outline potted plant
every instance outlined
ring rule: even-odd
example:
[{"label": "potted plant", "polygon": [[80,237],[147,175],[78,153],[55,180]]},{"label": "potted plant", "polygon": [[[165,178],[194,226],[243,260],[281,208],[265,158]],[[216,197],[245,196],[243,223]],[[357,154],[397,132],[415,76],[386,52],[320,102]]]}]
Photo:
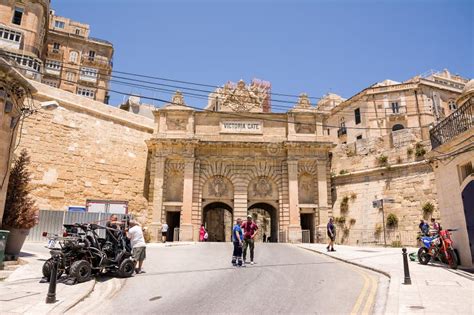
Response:
[{"label": "potted plant", "polygon": [[6,258],[16,259],[20,252],[24,242],[29,233],[29,230],[37,224],[38,218],[38,209],[29,194],[30,190],[28,186],[30,178],[30,175],[26,168],[30,160],[26,150],[22,150],[14,165],[10,172],[10,176],[7,191],[5,206],[5,210],[2,222],[2,228],[10,232],[7,241],[5,252]]}]

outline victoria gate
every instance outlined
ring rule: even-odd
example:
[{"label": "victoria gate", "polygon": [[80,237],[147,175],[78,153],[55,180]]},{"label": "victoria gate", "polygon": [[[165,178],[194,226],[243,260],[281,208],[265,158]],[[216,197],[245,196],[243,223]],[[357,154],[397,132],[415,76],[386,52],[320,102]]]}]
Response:
[{"label": "victoria gate", "polygon": [[227,84],[211,95],[207,108],[202,111],[196,111],[186,105],[182,95],[177,91],[170,103],[155,112],[156,132],[148,144],[150,158],[148,195],[151,206],[149,210],[152,221],[152,230],[154,237],[158,236],[162,224],[166,222],[172,230],[180,231],[174,234],[174,240],[187,241],[198,240],[200,225],[204,224],[208,232],[210,241],[230,241],[232,225],[236,218],[244,218],[249,214],[253,216],[260,229],[259,237],[272,242],[300,242],[303,234],[313,240],[318,226],[326,224],[330,211],[330,197],[328,152],[332,145],[322,128],[326,115],[312,107],[307,96],[302,94],[294,108],[286,113],[271,113],[265,86],[254,83],[247,85],[241,81],[236,84]]}]

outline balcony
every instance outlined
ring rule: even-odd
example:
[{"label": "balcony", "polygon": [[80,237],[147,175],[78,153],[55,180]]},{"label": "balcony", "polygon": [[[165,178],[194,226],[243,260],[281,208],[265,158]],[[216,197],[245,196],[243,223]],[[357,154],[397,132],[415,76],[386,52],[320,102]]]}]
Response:
[{"label": "balcony", "polygon": [[390,120],[396,120],[405,118],[406,114],[407,114],[407,110],[405,106],[399,106],[401,107],[390,108],[386,109],[386,115],[389,119]]},{"label": "balcony", "polygon": [[57,49],[50,47],[49,46],[47,52],[47,56],[49,59],[53,59],[62,61],[63,59],[63,52],[61,49]]},{"label": "balcony", "polygon": [[444,119],[433,128],[430,132],[430,137],[432,148],[433,149],[447,142],[455,137],[460,134],[474,127],[474,102],[472,98],[471,98],[450,115]]},{"label": "balcony", "polygon": [[345,127],[340,127],[337,132],[338,137],[342,137],[343,135],[347,135],[347,128]]},{"label": "balcony", "polygon": [[81,56],[82,65],[85,66],[96,67],[109,69],[110,67],[111,69],[111,62],[108,58],[101,56],[94,56],[94,57],[86,55]]}]

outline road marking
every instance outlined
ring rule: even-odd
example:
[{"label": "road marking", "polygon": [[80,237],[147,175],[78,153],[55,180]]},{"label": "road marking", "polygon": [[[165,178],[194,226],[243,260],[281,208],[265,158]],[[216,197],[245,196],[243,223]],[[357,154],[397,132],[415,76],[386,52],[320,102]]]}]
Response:
[{"label": "road marking", "polygon": [[359,314],[358,313],[359,309],[365,297],[366,293],[368,290],[370,283],[365,273],[359,272],[361,271],[354,269],[356,268],[352,268],[350,269],[356,270],[357,273],[362,276],[364,280],[364,284],[360,294],[357,299],[351,312],[351,315]]},{"label": "road marking", "polygon": [[369,314],[369,312],[371,308],[374,303],[375,298],[377,290],[378,284],[374,276],[370,275],[368,277],[370,278],[371,284],[371,289],[369,295],[368,295],[366,303],[362,312],[364,314]]}]

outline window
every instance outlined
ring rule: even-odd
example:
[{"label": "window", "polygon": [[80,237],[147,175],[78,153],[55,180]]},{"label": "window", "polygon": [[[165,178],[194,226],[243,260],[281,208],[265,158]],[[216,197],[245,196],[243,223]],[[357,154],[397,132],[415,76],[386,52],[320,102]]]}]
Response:
[{"label": "window", "polygon": [[58,53],[59,53],[60,45],[60,44],[55,42],[54,44],[53,42],[53,52]]},{"label": "window", "polygon": [[397,102],[391,102],[392,113],[393,112],[395,114],[399,113],[400,111],[399,103]]},{"label": "window", "polygon": [[76,35],[80,35],[80,29],[76,29],[75,32]]},{"label": "window", "polygon": [[360,108],[358,108],[354,110],[355,120],[355,124],[360,124],[361,122]]},{"label": "window", "polygon": [[58,81],[52,80],[44,80],[41,82],[49,86],[56,88],[58,87]]},{"label": "window", "polygon": [[65,22],[56,20],[55,23],[55,27],[58,28],[64,29],[65,25]]},{"label": "window", "polygon": [[457,108],[456,104],[454,100],[450,100],[448,103],[449,110],[453,111],[457,109]]},{"label": "window", "polygon": [[14,14],[13,13],[12,23],[17,25],[21,25],[21,24],[23,13],[24,10],[21,8],[15,7]]},{"label": "window", "polygon": [[15,42],[20,43],[22,34],[19,32],[12,30],[0,27],[0,38],[6,39],[6,40]]},{"label": "window", "polygon": [[92,61],[94,60],[95,56],[95,51],[89,51],[89,58],[88,59]]},{"label": "window", "polygon": [[75,63],[77,62],[78,56],[78,52],[74,51],[71,51],[69,57],[69,61]]},{"label": "window", "polygon": [[98,72],[98,70],[93,68],[87,68],[83,67],[82,69],[81,67],[81,73],[80,71],[81,76],[84,76],[93,78],[97,78]]},{"label": "window", "polygon": [[404,126],[400,124],[396,124],[392,127],[392,131],[395,131],[404,129]]},{"label": "window", "polygon": [[77,90],[77,94],[83,96],[91,98],[94,98],[95,94],[95,91],[92,89],[85,88],[81,87],[78,87]]},{"label": "window", "polygon": [[357,140],[361,140],[362,139],[362,135],[358,135],[356,138]]},{"label": "window", "polygon": [[61,63],[58,61],[50,60],[46,60],[45,66],[47,69],[60,70],[61,68]]},{"label": "window", "polygon": [[[75,73],[68,71],[66,74],[66,80],[68,81],[75,81]],[[68,82],[70,83],[72,82]]]}]

